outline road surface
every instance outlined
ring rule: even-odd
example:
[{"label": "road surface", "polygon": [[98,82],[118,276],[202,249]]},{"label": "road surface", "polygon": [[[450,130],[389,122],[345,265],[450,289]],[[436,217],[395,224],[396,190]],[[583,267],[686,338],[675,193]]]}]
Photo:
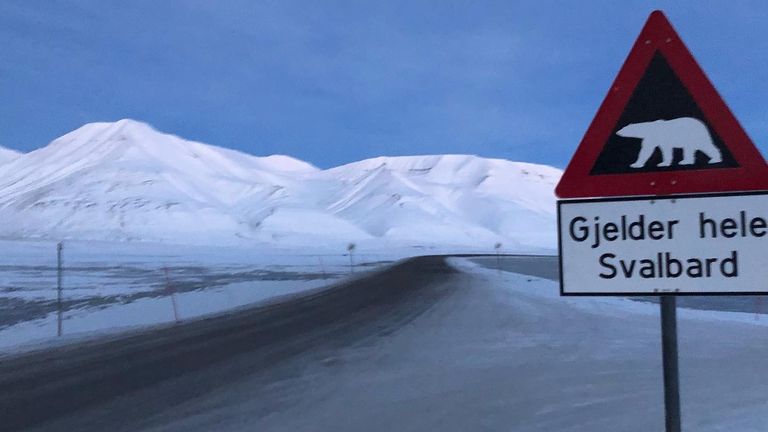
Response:
[{"label": "road surface", "polygon": [[[452,265],[444,257],[423,257],[406,261],[376,274],[284,302],[243,311],[227,316],[110,341],[3,362],[0,375],[2,425],[8,429],[102,431],[421,431],[514,430],[537,431],[647,431],[663,429],[658,315],[653,305],[617,300],[558,298],[555,285],[532,277],[557,277],[553,257],[492,257],[483,259],[532,276],[512,276],[502,272],[475,269],[470,261]],[[680,317],[683,427],[699,431],[764,431],[768,425],[768,379],[763,366],[768,354],[768,328],[757,323],[711,319],[702,313]]]}]

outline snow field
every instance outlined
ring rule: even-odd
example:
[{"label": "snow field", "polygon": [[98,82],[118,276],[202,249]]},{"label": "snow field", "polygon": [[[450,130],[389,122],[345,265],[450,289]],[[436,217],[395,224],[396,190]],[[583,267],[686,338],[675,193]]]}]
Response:
[{"label": "snow field", "polygon": [[0,266],[0,352],[17,352],[27,349],[153,325],[171,323],[178,317],[183,321],[214,313],[220,313],[273,298],[318,288],[350,276],[350,272],[361,273],[399,259],[406,251],[394,252],[357,250],[353,252],[351,269],[349,256],[337,251],[304,249],[300,250],[221,247],[200,247],[159,244],[65,241],[63,252],[63,338],[57,338],[56,243],[47,241],[0,241],[0,249],[13,251]]}]

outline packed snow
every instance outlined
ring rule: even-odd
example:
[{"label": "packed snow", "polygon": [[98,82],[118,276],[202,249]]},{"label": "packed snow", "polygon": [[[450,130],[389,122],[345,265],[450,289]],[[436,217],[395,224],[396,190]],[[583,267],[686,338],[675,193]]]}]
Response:
[{"label": "packed snow", "polygon": [[491,245],[499,241],[511,247],[554,248],[556,236],[554,187],[562,172],[546,166],[464,155],[380,157],[325,170],[287,156],[258,157],[161,133],[144,123],[126,119],[111,123],[90,123],[59,138],[44,148],[12,158],[0,166],[0,237],[8,239],[59,239],[137,241],[194,244],[342,245],[362,241],[390,241],[412,245]]}]

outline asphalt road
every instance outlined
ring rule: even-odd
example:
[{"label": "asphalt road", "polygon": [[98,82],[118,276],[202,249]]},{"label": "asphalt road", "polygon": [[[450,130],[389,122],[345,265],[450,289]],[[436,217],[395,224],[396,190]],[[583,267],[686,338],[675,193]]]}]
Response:
[{"label": "asphalt road", "polygon": [[[147,404],[142,400],[131,401],[125,411],[113,411],[107,416],[67,430],[105,430],[132,423],[137,413],[146,416],[222,385],[244,373],[253,373],[300,354],[318,344],[347,343],[374,333],[385,332],[402,325],[425,308],[440,295],[440,290],[433,289],[453,273],[441,257],[424,257],[406,261],[386,269],[324,289],[297,295],[293,299],[216,317],[105,340],[58,348],[13,358],[4,358],[0,364],[0,427],[4,430],[23,430],[150,387],[156,392]],[[193,381],[178,378],[237,359],[242,354],[248,354],[247,364],[236,367],[229,373],[218,373],[209,381],[204,375],[196,376]],[[171,383],[164,388],[159,383]]]},{"label": "asphalt road", "polygon": [[[531,293],[525,278],[515,279],[515,290],[500,289],[481,276],[455,271],[443,257],[420,257],[327,289],[296,296],[292,299],[205,320],[3,360],[0,366],[0,425],[3,430],[60,431],[258,431],[519,430],[534,431],[661,430],[663,423],[658,325],[658,317],[608,310],[592,299],[561,299],[554,293]],[[764,332],[752,324],[681,321],[684,416],[693,430],[764,430],[750,422],[763,411],[768,382],[759,378],[768,345],[754,343]],[[554,279],[557,270],[555,257],[491,257],[471,258],[483,266]]]}]

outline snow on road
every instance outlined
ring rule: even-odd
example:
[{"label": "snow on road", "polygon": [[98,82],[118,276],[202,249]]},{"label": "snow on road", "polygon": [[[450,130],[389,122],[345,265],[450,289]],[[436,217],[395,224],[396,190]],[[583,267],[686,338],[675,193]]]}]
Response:
[{"label": "snow on road", "polygon": [[[462,272],[443,285],[435,287],[434,304],[413,320],[393,330],[380,332],[360,341],[311,347],[305,354],[267,370],[240,377],[238,382],[174,407],[130,428],[147,431],[373,431],[483,431],[663,431],[663,403],[658,306],[624,299],[602,298],[560,298],[555,282],[483,268],[467,260],[453,259],[452,264]],[[768,427],[768,378],[763,367],[768,354],[768,326],[750,314],[681,310],[679,326],[683,421],[684,430],[707,431],[765,431]]]}]

